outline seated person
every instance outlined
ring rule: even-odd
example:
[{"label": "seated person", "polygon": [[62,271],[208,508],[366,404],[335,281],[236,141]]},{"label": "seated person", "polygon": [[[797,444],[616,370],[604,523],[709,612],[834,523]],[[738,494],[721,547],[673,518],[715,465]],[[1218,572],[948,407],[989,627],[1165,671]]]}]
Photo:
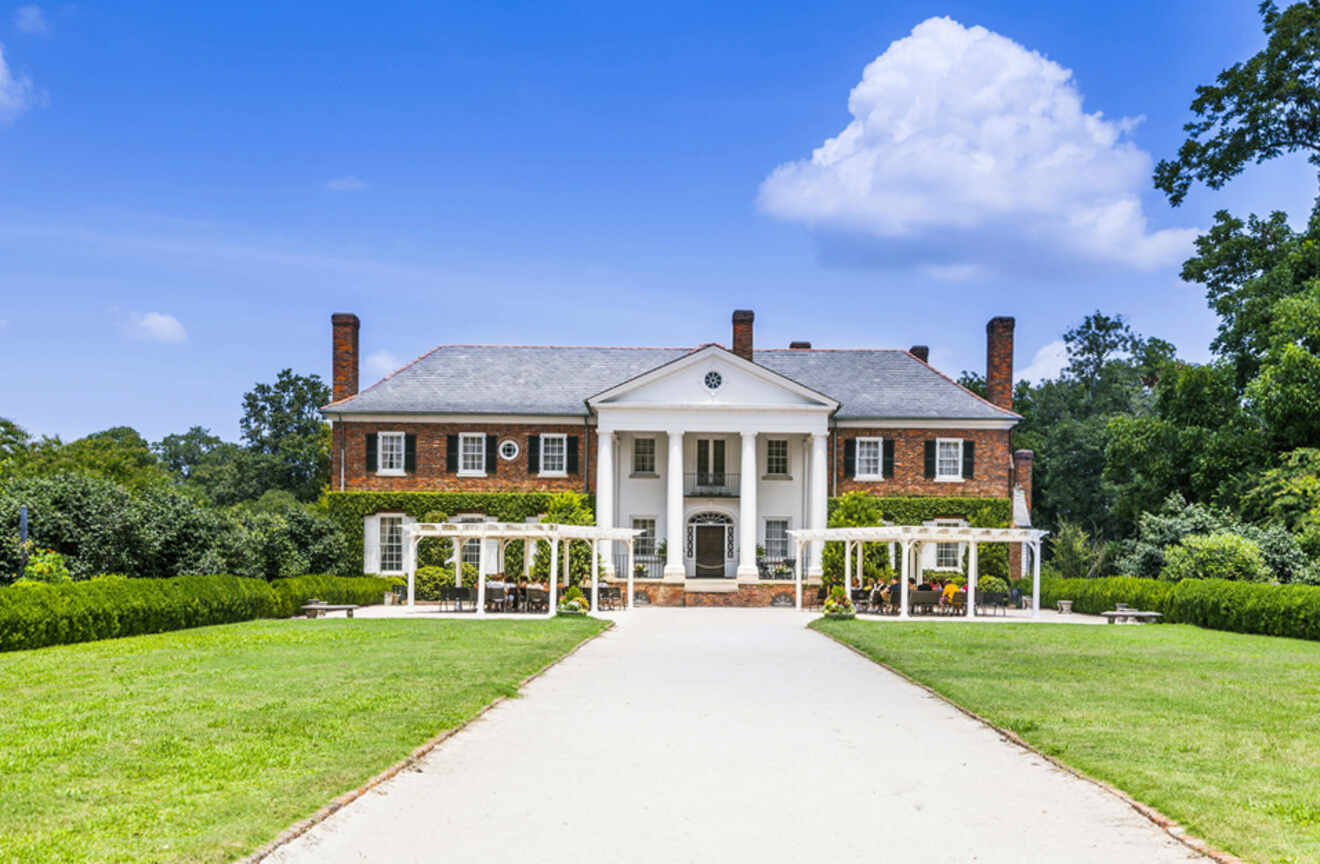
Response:
[{"label": "seated person", "polygon": [[951,604],[955,595],[959,593],[959,586],[950,579],[942,592],[941,603],[945,605]]}]

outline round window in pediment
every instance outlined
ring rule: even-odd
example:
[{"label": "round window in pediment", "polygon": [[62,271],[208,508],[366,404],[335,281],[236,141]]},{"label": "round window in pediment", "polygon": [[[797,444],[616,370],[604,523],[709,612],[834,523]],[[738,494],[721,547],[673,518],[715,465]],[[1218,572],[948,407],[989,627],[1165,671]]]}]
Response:
[{"label": "round window in pediment", "polygon": [[704,379],[704,383],[707,388],[712,391],[717,390],[722,386],[723,380],[722,375],[717,371],[712,370],[707,372]]}]

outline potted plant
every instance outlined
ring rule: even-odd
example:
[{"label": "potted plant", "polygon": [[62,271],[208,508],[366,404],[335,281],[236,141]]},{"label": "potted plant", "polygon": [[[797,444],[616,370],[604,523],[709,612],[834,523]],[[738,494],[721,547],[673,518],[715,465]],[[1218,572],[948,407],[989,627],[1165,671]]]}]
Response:
[{"label": "potted plant", "polygon": [[572,615],[577,616],[586,615],[590,607],[589,603],[578,586],[574,585],[568,588],[558,606],[558,614],[567,616]]},{"label": "potted plant", "polygon": [[823,613],[825,618],[833,620],[853,620],[856,616],[856,611],[850,599],[841,585],[836,585],[831,590],[823,606]]}]

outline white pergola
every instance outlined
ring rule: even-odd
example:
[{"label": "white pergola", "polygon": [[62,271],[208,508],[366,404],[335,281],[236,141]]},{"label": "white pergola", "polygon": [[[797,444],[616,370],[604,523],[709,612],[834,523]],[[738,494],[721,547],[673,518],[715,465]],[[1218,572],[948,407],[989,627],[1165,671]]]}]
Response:
[{"label": "white pergola", "polygon": [[530,566],[536,542],[547,542],[551,551],[548,611],[546,617],[553,617],[557,611],[557,589],[560,556],[559,549],[562,540],[564,569],[567,574],[570,544],[574,541],[588,542],[591,548],[592,576],[590,612],[598,611],[599,583],[599,547],[602,542],[615,541],[624,543],[627,548],[627,609],[634,609],[634,540],[643,532],[639,529],[557,524],[553,523],[446,522],[442,523],[416,523],[404,527],[405,538],[409,545],[407,584],[407,600],[409,608],[415,608],[415,581],[418,543],[425,537],[452,538],[454,549],[453,563],[456,587],[461,585],[462,560],[461,547],[465,540],[478,540],[481,558],[478,568],[476,615],[486,615],[485,603],[487,568],[487,540],[499,540],[502,545],[515,540],[523,540],[525,566]]},{"label": "white pergola", "polygon": [[978,543],[1022,543],[1031,546],[1033,567],[1032,617],[1038,617],[1040,598],[1040,543],[1048,532],[1030,528],[983,528],[966,526],[882,525],[878,526],[800,529],[787,532],[796,544],[795,562],[796,609],[802,609],[802,562],[804,547],[813,542],[843,542],[845,546],[845,592],[852,588],[852,564],[854,545],[858,555],[858,587],[862,587],[863,543],[897,544],[901,549],[899,580],[901,588],[900,617],[909,617],[909,572],[913,567],[913,551],[928,543],[968,543],[968,601],[966,605],[966,617],[975,618],[975,594],[978,572]]}]

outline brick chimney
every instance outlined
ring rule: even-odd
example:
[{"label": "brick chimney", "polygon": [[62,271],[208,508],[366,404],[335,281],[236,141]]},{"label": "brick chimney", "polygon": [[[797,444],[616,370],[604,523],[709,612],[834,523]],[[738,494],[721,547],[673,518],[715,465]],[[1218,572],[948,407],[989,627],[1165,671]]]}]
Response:
[{"label": "brick chimney", "polygon": [[732,317],[732,352],[742,358],[749,361],[753,361],[753,330],[754,314],[753,310],[734,310]]},{"label": "brick chimney", "polygon": [[925,345],[913,345],[908,352],[924,363],[929,363],[929,347]]},{"label": "brick chimney", "polygon": [[1013,457],[1015,484],[1023,489],[1028,513],[1032,506],[1032,476],[1034,456],[1034,451],[1027,449],[1019,449],[1014,452]]},{"label": "brick chimney", "polygon": [[990,402],[1008,410],[1013,410],[1013,338],[1015,321],[1013,317],[1000,316],[991,319],[986,325],[987,343],[987,358],[986,375],[987,397]]},{"label": "brick chimney", "polygon": [[332,360],[333,400],[338,401],[357,394],[359,381],[359,339],[360,319],[353,313],[334,313],[332,317]]}]

